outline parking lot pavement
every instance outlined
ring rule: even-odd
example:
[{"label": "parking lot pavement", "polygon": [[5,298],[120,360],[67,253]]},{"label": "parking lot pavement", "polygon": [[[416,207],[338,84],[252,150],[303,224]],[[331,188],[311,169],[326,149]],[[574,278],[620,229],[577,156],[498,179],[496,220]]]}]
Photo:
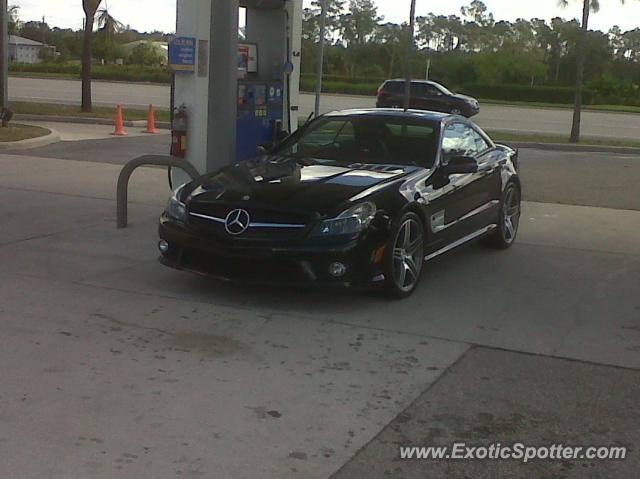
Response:
[{"label": "parking lot pavement", "polygon": [[[466,350],[467,345],[395,332],[353,327],[293,313],[198,301],[170,290],[157,294],[115,283],[103,287],[92,283],[140,265],[155,266],[155,219],[166,198],[166,176],[162,170],[143,169],[135,177],[139,183],[133,187],[132,228],[119,231],[114,228],[114,184],[118,168],[112,165],[4,155],[0,157],[1,229],[0,234],[0,316],[3,327],[0,344],[2,390],[0,400],[2,456],[11,459],[0,463],[0,477],[175,477],[210,477],[214,470],[219,477],[328,477]],[[159,266],[152,276],[166,274]],[[181,282],[179,274],[170,281]]]},{"label": "parking lot pavement", "polygon": [[135,137],[125,137],[72,141],[64,141],[45,147],[26,150],[4,151],[8,154],[45,158],[66,159],[80,161],[117,164],[122,165],[136,157],[148,154],[166,155],[170,152],[170,135],[144,135]]},{"label": "parking lot pavement", "polygon": [[[420,289],[408,301],[388,302],[373,294],[284,289],[276,287],[244,288],[166,269],[156,262],[156,218],[167,198],[166,171],[142,168],[132,179],[130,229],[115,230],[115,183],[118,165],[0,154],[0,319],[3,329],[0,339],[0,422],[0,453],[11,460],[0,462],[0,477],[231,477],[326,478],[336,471],[418,397],[435,404],[451,404],[463,419],[467,413],[490,429],[500,414],[526,408],[512,437],[536,438],[544,428],[536,420],[557,419],[549,399],[540,402],[538,415],[529,414],[538,386],[536,370],[558,372],[549,381],[550,391],[570,405],[597,401],[605,393],[625,405],[638,396],[630,384],[637,376],[612,373],[608,383],[600,378],[611,366],[640,369],[640,243],[640,212],[542,203],[525,203],[520,240],[510,251],[498,252],[472,245],[428,264]],[[491,378],[502,389],[497,411],[487,407],[457,411],[477,393],[489,396],[493,390],[466,379],[482,375],[490,361],[461,356],[472,346],[502,350],[504,363]],[[601,364],[593,370],[601,387],[576,387],[575,382],[561,380],[574,363],[556,357]],[[606,438],[637,443],[637,437],[618,427],[614,414]],[[458,437],[455,418],[443,417],[437,427],[444,429],[442,438]],[[515,356],[532,352],[552,359],[525,364]],[[564,420],[578,438],[585,424],[572,422],[573,415]],[[519,364],[525,379],[532,373],[532,383],[515,379]],[[582,386],[595,376],[577,371]],[[462,369],[448,369],[460,359]]]},{"label": "parking lot pavement", "polygon": [[524,197],[529,201],[603,207],[614,209],[627,209],[640,210],[640,194],[637,189],[640,184],[640,156],[607,153],[546,151],[531,149],[520,149],[521,171],[524,184]]}]

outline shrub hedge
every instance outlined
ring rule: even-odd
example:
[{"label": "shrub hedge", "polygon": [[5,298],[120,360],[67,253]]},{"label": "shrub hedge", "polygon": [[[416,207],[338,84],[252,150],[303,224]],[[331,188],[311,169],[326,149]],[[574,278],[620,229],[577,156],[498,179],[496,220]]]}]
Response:
[{"label": "shrub hedge", "polygon": [[80,75],[81,69],[80,64],[62,63],[39,63],[35,64],[9,63],[9,71],[12,72],[44,73],[67,74]]},{"label": "shrub hedge", "polygon": [[[104,80],[138,82],[170,83],[171,76],[167,69],[159,67],[149,67],[138,65],[128,65],[124,66],[110,65],[94,65],[92,69],[92,77],[97,80]],[[19,64],[13,63],[9,65],[11,72],[52,74],[67,74],[76,77],[80,77],[81,71],[81,65],[76,63],[50,63],[28,64]]]},{"label": "shrub hedge", "polygon": [[[377,84],[376,88],[382,84],[387,78],[354,77],[347,77],[332,75],[323,75],[323,82],[341,82],[341,83],[358,85],[365,84]],[[311,82],[315,85],[316,75],[314,74],[301,74],[301,81],[307,82]]]},{"label": "shrub hedge", "polygon": [[[323,78],[322,89],[323,93],[337,93],[355,95],[365,95],[367,96],[376,95],[380,83],[351,83],[344,81],[334,81]],[[315,79],[301,78],[301,90],[307,92],[311,92],[315,91]]]}]

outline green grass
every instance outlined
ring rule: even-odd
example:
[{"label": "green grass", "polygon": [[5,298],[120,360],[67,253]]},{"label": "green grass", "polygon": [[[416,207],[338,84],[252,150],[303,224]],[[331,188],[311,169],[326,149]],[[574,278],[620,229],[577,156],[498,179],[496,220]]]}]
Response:
[{"label": "green grass", "polygon": [[77,79],[78,75],[70,73],[48,73],[18,72],[11,72],[10,75],[12,77],[37,78],[52,79]]},{"label": "green grass", "polygon": [[33,126],[23,125],[15,123],[11,123],[6,127],[0,127],[0,142],[12,142],[41,137],[49,134],[50,130],[44,128]]},{"label": "green grass", "polygon": [[[22,102],[11,102],[10,106],[14,113],[19,114],[47,115],[77,117],[107,119],[115,119],[115,108],[95,107],[91,113],[82,113],[78,105],[68,105],[44,103]],[[124,109],[123,114],[124,121],[147,120],[147,110]],[[156,121],[169,121],[171,113],[167,110],[156,110]]]},{"label": "green grass", "polygon": [[[535,134],[524,134],[500,131],[485,130],[495,142],[526,142],[535,143],[558,144],[569,144],[568,136]],[[640,141],[633,141],[610,139],[583,137],[578,145],[581,146],[598,146],[629,147],[640,148]]]}]

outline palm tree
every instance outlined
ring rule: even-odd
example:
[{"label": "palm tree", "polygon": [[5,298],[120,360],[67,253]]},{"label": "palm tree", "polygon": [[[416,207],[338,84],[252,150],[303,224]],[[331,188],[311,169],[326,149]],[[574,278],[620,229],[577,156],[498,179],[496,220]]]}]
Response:
[{"label": "palm tree", "polygon": [[101,44],[94,45],[94,53],[98,56],[102,54],[101,58],[104,60],[108,59],[115,60],[121,52],[117,47],[115,36],[125,31],[126,27],[111,15],[106,0],[105,1],[105,7],[97,12],[96,18],[99,30],[98,35]]},{"label": "palm tree", "polygon": [[8,25],[9,35],[13,35],[17,34],[20,27],[19,12],[20,6],[14,5],[8,7],[7,14],[8,12]]},{"label": "palm tree", "polygon": [[102,0],[83,0],[83,7],[85,14],[84,34],[82,60],[82,99],[81,112],[92,112],[91,80],[92,54],[93,34],[93,30],[96,13]]},{"label": "palm tree", "polygon": [[98,24],[100,31],[106,33],[110,37],[125,30],[124,24],[119,21],[112,16],[109,11],[108,6],[104,6],[106,7],[97,12],[97,18]]},{"label": "palm tree", "polygon": [[[586,57],[589,18],[591,11],[596,12],[600,9],[599,0],[583,0],[582,29],[581,36],[578,48],[576,82],[575,98],[572,128],[569,142],[576,143],[580,141],[581,113],[582,109],[582,94],[584,79],[584,69]],[[559,5],[564,8],[569,4],[569,0],[559,0]],[[623,5],[626,0],[620,0]]]},{"label": "palm tree", "polygon": [[410,106],[411,86],[412,77],[411,66],[411,60],[415,45],[415,22],[416,0],[411,0],[410,7],[410,19],[407,28],[407,44],[405,71],[405,80],[404,103],[404,111],[408,110]]}]

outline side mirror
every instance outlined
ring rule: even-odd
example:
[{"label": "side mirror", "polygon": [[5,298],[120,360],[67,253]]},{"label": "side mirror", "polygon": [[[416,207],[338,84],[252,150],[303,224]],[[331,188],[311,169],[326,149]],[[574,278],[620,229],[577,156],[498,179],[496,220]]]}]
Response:
[{"label": "side mirror", "polygon": [[447,164],[443,166],[443,170],[446,175],[461,174],[467,174],[474,173],[478,171],[478,163],[474,157],[466,156],[455,156],[450,158]]}]

